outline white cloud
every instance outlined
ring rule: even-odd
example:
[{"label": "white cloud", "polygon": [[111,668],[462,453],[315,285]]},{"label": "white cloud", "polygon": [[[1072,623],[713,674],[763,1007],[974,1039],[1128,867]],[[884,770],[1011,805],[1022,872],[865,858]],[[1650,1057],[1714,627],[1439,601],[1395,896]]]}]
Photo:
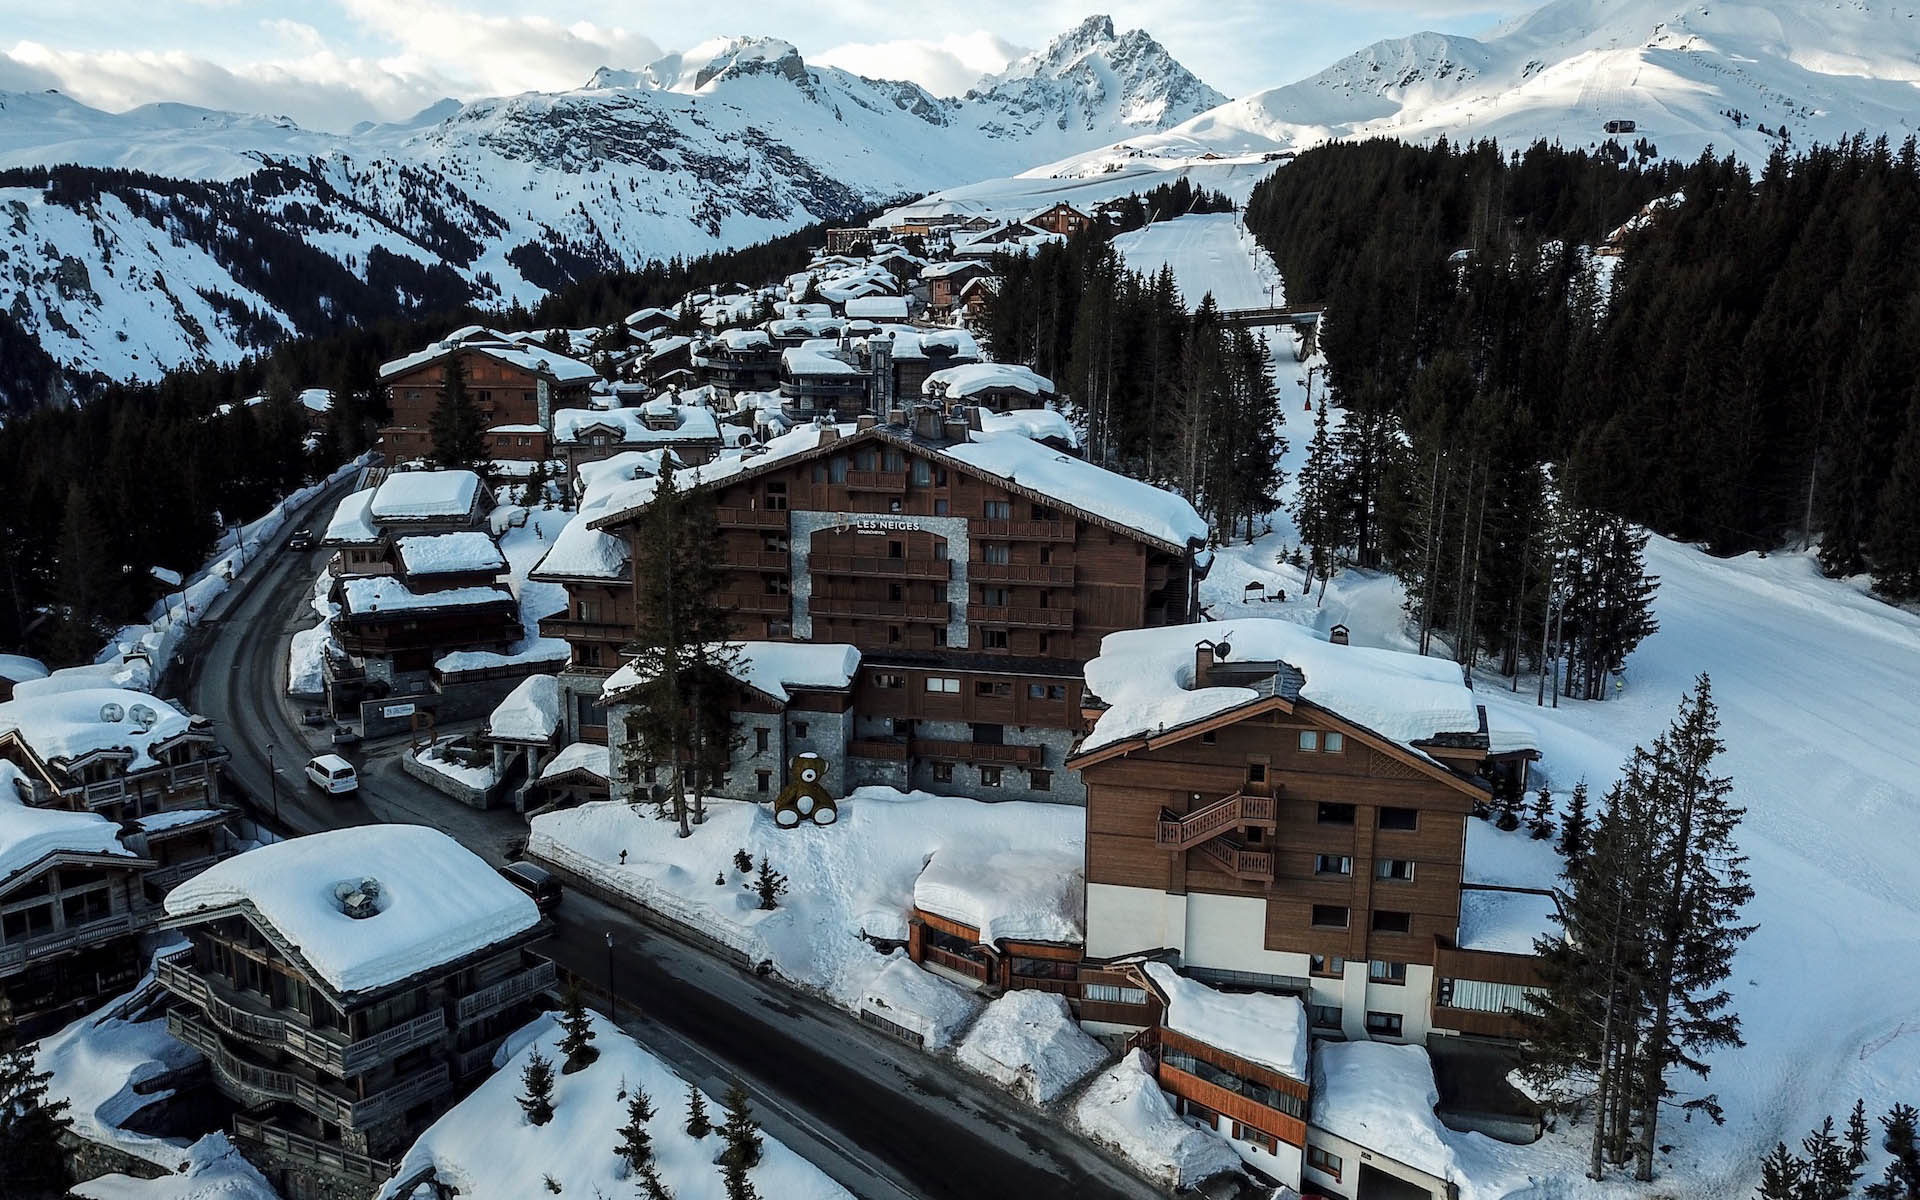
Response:
[{"label": "white cloud", "polygon": [[983,29],[964,34],[950,34],[938,41],[911,39],[864,43],[846,43],[807,57],[810,61],[874,78],[911,80],[940,96],[960,96],[984,75],[998,73],[1027,50]]},{"label": "white cloud", "polygon": [[639,67],[661,57],[661,47],[649,37],[617,27],[582,21],[566,24],[540,16],[491,16],[465,12],[433,0],[344,0],[345,11],[364,31],[384,38],[397,49],[382,60],[389,70],[405,75],[427,75],[457,81],[456,94],[466,98],[534,90],[555,90],[581,86],[599,66]]}]

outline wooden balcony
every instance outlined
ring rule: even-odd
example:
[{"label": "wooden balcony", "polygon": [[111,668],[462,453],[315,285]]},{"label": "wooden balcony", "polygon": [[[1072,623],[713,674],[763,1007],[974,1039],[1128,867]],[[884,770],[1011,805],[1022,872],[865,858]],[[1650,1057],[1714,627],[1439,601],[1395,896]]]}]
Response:
[{"label": "wooden balcony", "polygon": [[1164,850],[1183,851],[1192,848],[1224,833],[1248,827],[1256,827],[1270,830],[1275,828],[1275,803],[1273,798],[1236,793],[1182,816],[1163,811],[1156,832],[1156,845]]},{"label": "wooden balcony", "polygon": [[329,1083],[296,1072],[260,1066],[231,1052],[211,1028],[176,1011],[166,1015],[168,1033],[205,1054],[214,1073],[229,1094],[251,1105],[283,1100],[323,1120],[354,1128],[363,1128],[398,1115],[422,1100],[443,1092],[452,1084],[447,1064],[439,1061],[369,1096],[356,1099],[342,1085]]},{"label": "wooden balcony", "polygon": [[150,925],[157,915],[158,909],[146,908],[119,912],[98,920],[72,926],[38,937],[0,947],[0,969],[11,968],[65,951],[96,944],[114,937],[139,931]]},{"label": "wooden balcony", "polygon": [[164,892],[197,875],[223,858],[221,854],[211,854],[171,863],[144,873],[142,880]]},{"label": "wooden balcony", "polygon": [[979,517],[968,517],[969,533],[973,537],[1025,541],[1072,542],[1075,538],[1076,523],[1065,521],[1008,520]]},{"label": "wooden balcony", "polygon": [[360,1074],[417,1047],[439,1041],[447,1030],[444,1012],[437,1009],[359,1040],[350,1040],[342,1033],[314,1028],[239,1000],[228,1000],[205,979],[193,973],[185,956],[157,960],[156,977],[167,990],[198,1005],[210,1025],[232,1036],[256,1043],[279,1047],[303,1061],[341,1076]]},{"label": "wooden balcony", "polygon": [[982,561],[970,561],[966,568],[970,581],[984,583],[1002,583],[1071,586],[1075,580],[1075,568],[1071,565],[1020,563],[994,563]]},{"label": "wooden balcony", "polygon": [[950,620],[951,605],[947,603],[913,603],[877,600],[861,600],[815,594],[808,600],[809,610],[815,616],[945,624]]},{"label": "wooden balcony", "polygon": [[986,962],[929,946],[922,949],[923,963],[935,965],[983,984],[989,982]]},{"label": "wooden balcony", "polygon": [[1074,616],[1072,608],[1046,608],[1026,606],[1001,606],[969,605],[969,621],[989,625],[1005,625],[1054,629],[1072,629]]},{"label": "wooden balcony", "polygon": [[350,1152],[333,1143],[323,1142],[237,1113],[233,1121],[233,1132],[236,1138],[255,1144],[282,1156],[314,1164],[336,1174],[344,1174],[367,1184],[369,1191],[388,1180],[397,1168],[397,1164]]},{"label": "wooden balcony", "polygon": [[724,593],[716,596],[716,601],[720,607],[739,612],[775,615],[785,615],[791,611],[791,596],[786,594],[746,593]]},{"label": "wooden balcony", "polygon": [[909,744],[903,740],[877,739],[854,739],[849,743],[848,752],[850,757],[892,761],[905,761],[909,756]]},{"label": "wooden balcony", "polygon": [[1041,746],[996,744],[974,742],[913,738],[910,745],[912,755],[917,758],[923,757],[980,763],[1034,766],[1044,762],[1045,749]]},{"label": "wooden balcony", "polygon": [[632,636],[632,625],[557,616],[540,619],[539,630],[542,636],[571,640],[580,640],[614,642],[625,641]]},{"label": "wooden balcony", "polygon": [[1249,849],[1233,835],[1225,834],[1200,844],[1193,851],[1218,869],[1242,881],[1271,883],[1275,878],[1273,854],[1269,851]]},{"label": "wooden balcony", "polygon": [[823,574],[945,581],[951,577],[951,563],[945,559],[899,558],[875,556],[829,554],[812,554],[807,562],[810,572]]},{"label": "wooden balcony", "polygon": [[1292,1146],[1305,1146],[1307,1126],[1299,1118],[1262,1105],[1238,1093],[1163,1062],[1157,1068],[1158,1081],[1163,1089],[1267,1134]]},{"label": "wooden balcony", "polygon": [[867,470],[848,470],[846,474],[845,487],[851,491],[875,492],[900,494],[905,492],[907,485],[907,475],[905,471]]},{"label": "wooden balcony", "polygon": [[557,971],[553,961],[542,959],[496,983],[461,998],[456,1005],[456,1019],[463,1027],[468,1023],[545,992],[556,985]]},{"label": "wooden balcony", "polygon": [[718,565],[723,569],[728,570],[785,573],[791,568],[791,557],[788,551],[738,550],[728,553],[723,548]]},{"label": "wooden balcony", "polygon": [[721,528],[786,529],[788,525],[788,510],[775,510],[729,506],[715,506],[715,521]]}]

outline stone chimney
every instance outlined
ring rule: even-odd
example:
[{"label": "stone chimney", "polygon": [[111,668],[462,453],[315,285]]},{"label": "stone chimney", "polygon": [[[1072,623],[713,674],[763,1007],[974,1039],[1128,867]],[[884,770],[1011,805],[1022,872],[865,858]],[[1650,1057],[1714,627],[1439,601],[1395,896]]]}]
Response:
[{"label": "stone chimney", "polygon": [[1203,641],[1196,645],[1193,689],[1208,688],[1211,671],[1214,661],[1214,651],[1212,643]]},{"label": "stone chimney", "polygon": [[863,412],[856,417],[856,430],[862,432],[875,428],[880,423],[877,415],[870,412]]}]

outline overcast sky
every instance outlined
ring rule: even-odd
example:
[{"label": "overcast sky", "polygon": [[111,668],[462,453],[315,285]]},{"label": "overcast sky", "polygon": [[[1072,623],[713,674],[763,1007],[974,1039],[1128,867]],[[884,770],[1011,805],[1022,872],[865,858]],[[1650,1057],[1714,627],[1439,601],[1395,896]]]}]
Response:
[{"label": "overcast sky", "polygon": [[880,0],[703,0],[699,3],[603,0],[97,0],[82,4],[0,0],[0,90],[59,88],[85,103],[116,111],[155,100],[289,116],[312,129],[344,129],[359,121],[401,119],[438,100],[578,87],[598,65],[632,68],[716,36],[769,35],[792,41],[809,61],[878,77],[911,79],[949,96],[1095,12],[1110,12],[1119,30],[1142,26],[1206,81],[1231,97],[1291,82],[1376,39],[1427,29],[1472,34],[1533,5],[1492,0],[1115,0],[1107,4],[1033,0],[973,0],[947,5]]}]

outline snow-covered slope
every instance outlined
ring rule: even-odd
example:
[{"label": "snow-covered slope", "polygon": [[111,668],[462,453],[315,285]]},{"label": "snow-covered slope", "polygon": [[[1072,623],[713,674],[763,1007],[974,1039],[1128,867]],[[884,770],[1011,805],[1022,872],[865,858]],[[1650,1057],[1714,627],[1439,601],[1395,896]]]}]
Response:
[{"label": "snow-covered slope", "polygon": [[[1478,39],[1427,32],[1373,43],[1307,79],[1229,102],[1162,133],[1146,133],[1048,167],[1047,175],[1088,176],[1141,159],[1188,161],[1205,154],[1241,155],[1303,149],[1326,139],[1376,135],[1418,140],[1493,137],[1516,146],[1543,138],[1582,147],[1616,136],[1624,146],[1644,137],[1665,157],[1692,158],[1709,145],[1759,163],[1784,139],[1797,147],[1865,131],[1901,138],[1920,124],[1920,5],[1893,0],[1556,0]],[[1606,123],[1634,121],[1632,134],[1608,135]]]},{"label": "snow-covered slope", "polygon": [[[70,368],[146,378],[181,362],[234,359],[286,329],[313,330],[331,315],[365,319],[388,309],[435,302],[533,303],[543,291],[610,268],[756,242],[814,221],[839,219],[878,202],[1023,169],[1142,130],[1164,129],[1222,100],[1140,30],[1118,35],[1107,18],[1092,18],[958,99],[936,97],[913,83],[874,80],[805,63],[791,44],[766,37],[717,40],[635,70],[601,69],[579,89],[435,105],[411,120],[334,135],[302,130],[289,121],[161,103],[111,115],[54,93],[0,93],[0,168],[70,165],[138,171],[158,178],[115,181],[108,188],[137,196],[92,195],[100,176],[51,204],[35,178],[0,187],[0,307]],[[241,262],[261,257],[251,242],[226,233],[246,211],[270,218],[328,262],[270,265],[283,275],[296,269],[321,303],[303,312]]]}]

